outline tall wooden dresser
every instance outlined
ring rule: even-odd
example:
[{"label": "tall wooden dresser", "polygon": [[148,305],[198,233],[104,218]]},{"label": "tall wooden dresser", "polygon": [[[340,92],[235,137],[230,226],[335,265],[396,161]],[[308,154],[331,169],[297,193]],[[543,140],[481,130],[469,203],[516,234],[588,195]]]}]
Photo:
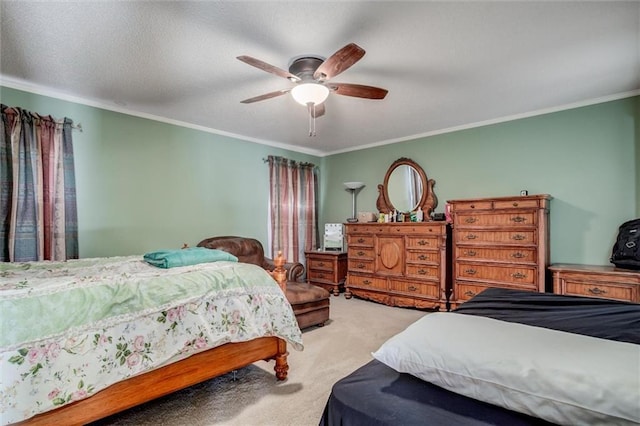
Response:
[{"label": "tall wooden dresser", "polygon": [[457,200],[449,200],[453,226],[452,238],[453,248],[453,274],[451,294],[449,300],[452,309],[469,299],[488,287],[499,287],[545,292],[546,271],[549,261],[549,204],[551,197],[546,195],[539,195]]},{"label": "tall wooden dresser", "polygon": [[413,307],[446,310],[446,286],[447,270],[446,266],[447,226],[446,222],[405,222],[403,223],[352,223],[346,224],[346,232],[348,248],[348,268],[345,292],[345,297],[349,298],[353,295],[392,306]]}]

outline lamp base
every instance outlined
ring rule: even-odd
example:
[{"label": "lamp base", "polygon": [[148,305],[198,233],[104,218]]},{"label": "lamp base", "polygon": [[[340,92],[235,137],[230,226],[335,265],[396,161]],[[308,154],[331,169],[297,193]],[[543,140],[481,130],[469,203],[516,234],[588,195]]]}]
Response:
[{"label": "lamp base", "polygon": [[350,223],[354,223],[358,222],[358,219],[356,218],[347,218],[347,222]]}]

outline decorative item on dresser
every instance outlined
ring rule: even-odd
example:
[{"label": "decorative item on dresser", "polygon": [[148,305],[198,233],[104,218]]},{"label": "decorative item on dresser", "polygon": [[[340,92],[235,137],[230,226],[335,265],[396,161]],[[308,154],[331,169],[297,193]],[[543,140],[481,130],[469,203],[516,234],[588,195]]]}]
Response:
[{"label": "decorative item on dresser", "polygon": [[341,251],[306,251],[307,279],[310,284],[321,287],[333,293],[334,296],[338,296],[341,288],[343,289],[347,271],[347,252]]},{"label": "decorative item on dresser", "polygon": [[446,269],[447,224],[443,222],[424,222],[419,223],[347,224],[348,268],[345,297],[349,298],[354,295],[388,305],[446,310]]},{"label": "decorative item on dresser", "polygon": [[569,264],[553,264],[549,268],[553,276],[553,292],[557,294],[579,296],[586,296],[640,303],[640,271],[618,268],[611,266]]},{"label": "decorative item on dresser", "polygon": [[458,200],[448,201],[452,217],[453,268],[451,293],[449,298],[451,310],[488,287],[500,287],[541,292],[545,291],[546,273],[549,257],[549,232],[548,219],[550,195],[536,195]]}]

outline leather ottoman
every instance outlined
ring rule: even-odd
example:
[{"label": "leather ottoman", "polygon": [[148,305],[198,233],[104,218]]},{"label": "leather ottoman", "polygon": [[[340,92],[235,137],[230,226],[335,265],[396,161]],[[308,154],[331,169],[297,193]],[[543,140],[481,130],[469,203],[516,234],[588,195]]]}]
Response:
[{"label": "leather ottoman", "polygon": [[324,326],[325,322],[329,319],[330,293],[323,288],[306,283],[288,281],[286,289],[286,296],[292,307],[300,328],[303,329],[315,325],[320,326]]}]

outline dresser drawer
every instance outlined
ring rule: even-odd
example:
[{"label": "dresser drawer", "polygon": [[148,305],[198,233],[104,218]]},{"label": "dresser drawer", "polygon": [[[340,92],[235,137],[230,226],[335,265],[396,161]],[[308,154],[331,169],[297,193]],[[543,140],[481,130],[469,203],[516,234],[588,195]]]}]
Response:
[{"label": "dresser drawer", "polygon": [[478,261],[485,260],[499,262],[523,264],[537,264],[537,249],[533,248],[508,248],[494,247],[490,248],[462,246],[456,246],[454,255],[456,260],[465,260]]},{"label": "dresser drawer", "polygon": [[353,247],[348,250],[348,255],[349,259],[353,259],[360,260],[360,259],[371,260],[375,258],[375,252],[373,248],[361,247]]},{"label": "dresser drawer", "polygon": [[374,264],[372,260],[353,259],[349,258],[348,261],[348,270],[354,272],[373,273],[374,269]]},{"label": "dresser drawer", "polygon": [[437,249],[439,245],[439,237],[421,237],[423,236],[417,237],[412,236],[406,238],[406,247],[409,249]]},{"label": "dresser drawer", "polygon": [[440,280],[440,270],[438,266],[434,266],[414,264],[406,264],[406,277],[425,279],[430,280]]},{"label": "dresser drawer", "polygon": [[513,200],[509,200],[499,201],[501,200],[494,201],[493,205],[494,209],[505,209],[536,208],[540,207],[540,202],[536,199],[517,199]]},{"label": "dresser drawer", "polygon": [[412,250],[407,252],[406,262],[427,263],[440,263],[440,255],[441,255],[439,251],[422,251]]},{"label": "dresser drawer", "polygon": [[537,284],[537,267],[526,267],[491,265],[456,262],[456,279],[463,279],[498,282],[512,284],[518,286],[532,287]]},{"label": "dresser drawer", "polygon": [[451,205],[454,212],[465,210],[491,210],[494,204],[490,201],[470,201],[468,202],[456,202]]},{"label": "dresser drawer", "polygon": [[481,244],[490,243],[495,244],[534,245],[537,243],[536,239],[537,233],[533,230],[495,231],[474,230],[460,230],[455,233],[455,243],[462,244]]},{"label": "dresser drawer", "polygon": [[387,290],[387,284],[386,280],[370,276],[365,276],[353,274],[349,274],[347,278],[347,287],[356,287],[366,289],[370,289]]},{"label": "dresser drawer", "polygon": [[389,284],[389,288],[391,291],[410,295],[415,295],[424,296],[432,298],[438,298],[440,295],[440,288],[438,283],[423,283],[408,281],[391,280]]},{"label": "dresser drawer", "polygon": [[569,280],[565,280],[564,285],[564,294],[569,295],[594,297],[626,301],[633,301],[638,300],[637,297],[638,286],[618,284],[590,283],[588,282],[574,282]]},{"label": "dresser drawer", "polygon": [[347,242],[349,249],[356,246],[373,247],[374,243],[374,239],[373,235],[364,235],[357,234],[353,235],[347,235]]},{"label": "dresser drawer", "polygon": [[468,284],[470,283],[456,281],[454,287],[455,289],[454,300],[465,301],[470,299],[480,293],[486,289],[492,287],[489,285],[485,285],[473,283],[474,284]]},{"label": "dresser drawer", "polygon": [[456,227],[460,229],[461,228],[487,226],[498,226],[503,227],[520,226],[535,226],[538,218],[534,212],[521,212],[494,214],[469,213],[468,212],[456,214]]}]

